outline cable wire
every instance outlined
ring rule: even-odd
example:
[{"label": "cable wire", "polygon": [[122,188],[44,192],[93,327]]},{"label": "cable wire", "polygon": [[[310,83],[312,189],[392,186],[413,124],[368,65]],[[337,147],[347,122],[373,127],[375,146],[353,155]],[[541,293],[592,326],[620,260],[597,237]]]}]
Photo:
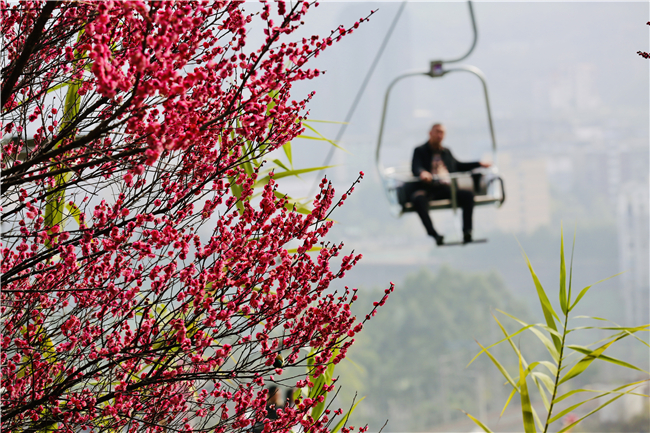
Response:
[{"label": "cable wire", "polygon": [[[403,0],[397,12],[371,65],[367,73],[361,86],[358,91],[352,104],[346,115],[344,122],[341,126],[334,141],[337,143],[341,140],[367,86],[390,39],[398,21],[405,7],[407,0]],[[310,196],[315,192],[317,187],[320,182],[324,169],[317,174],[314,183],[308,196]],[[336,148],[332,146],[329,151],[327,156],[322,166],[327,166],[330,162]]]}]

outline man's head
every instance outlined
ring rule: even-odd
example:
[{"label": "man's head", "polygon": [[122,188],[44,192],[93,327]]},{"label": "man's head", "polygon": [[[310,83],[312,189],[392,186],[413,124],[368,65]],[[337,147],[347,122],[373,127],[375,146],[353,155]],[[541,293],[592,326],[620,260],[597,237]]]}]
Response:
[{"label": "man's head", "polygon": [[434,124],[429,132],[429,143],[432,147],[437,148],[441,147],[445,134],[445,126],[439,123]]}]

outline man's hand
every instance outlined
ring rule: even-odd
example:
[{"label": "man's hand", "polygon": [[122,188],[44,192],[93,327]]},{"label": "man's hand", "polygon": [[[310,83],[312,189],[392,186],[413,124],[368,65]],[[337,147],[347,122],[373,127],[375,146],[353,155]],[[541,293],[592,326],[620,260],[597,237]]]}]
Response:
[{"label": "man's hand", "polygon": [[487,168],[491,166],[492,165],[491,162],[483,162],[481,161],[480,163],[481,167]]},{"label": "man's hand", "polygon": [[424,181],[425,182],[431,182],[433,179],[433,177],[431,173],[427,171],[422,171],[419,176],[420,180]]}]

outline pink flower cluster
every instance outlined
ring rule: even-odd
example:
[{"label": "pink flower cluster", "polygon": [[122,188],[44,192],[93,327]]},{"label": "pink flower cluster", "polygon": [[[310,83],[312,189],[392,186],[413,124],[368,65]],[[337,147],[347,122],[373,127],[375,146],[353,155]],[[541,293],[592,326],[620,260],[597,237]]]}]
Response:
[{"label": "pink flower cluster", "polygon": [[[329,213],[352,193],[353,186],[338,200],[331,184],[324,179],[310,213],[299,213],[279,191],[273,177],[259,190],[258,174],[263,156],[301,134],[308,98],[291,100],[292,83],[318,76],[321,71],[304,68],[308,60],[359,25],[333,30],[329,36],[291,39],[312,4],[307,2],[265,2],[260,7],[233,1],[168,2],[122,1],[88,2],[1,1],[0,11],[3,36],[2,127],[2,218],[1,369],[2,428],[11,431],[123,431],[244,431],[266,417],[267,382],[274,381],[290,386],[313,387],[305,372],[305,348],[316,348],[315,374],[323,373],[329,360],[339,363],[363,325],[349,310],[357,296],[355,290],[334,291],[334,284],[362,258],[324,239],[332,225]],[[334,418],[328,409],[318,420],[308,415],[318,399],[305,399],[279,413],[279,419],[267,422],[267,431],[287,431],[300,423],[306,432],[327,432]],[[253,27],[265,29],[260,45],[251,48],[246,38]],[[286,358],[282,369],[273,366],[279,352]]]}]

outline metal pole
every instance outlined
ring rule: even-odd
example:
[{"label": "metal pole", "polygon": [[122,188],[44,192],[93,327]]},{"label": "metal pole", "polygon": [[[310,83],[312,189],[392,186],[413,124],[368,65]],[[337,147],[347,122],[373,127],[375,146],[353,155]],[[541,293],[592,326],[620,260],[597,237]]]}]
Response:
[{"label": "metal pole", "polygon": [[468,4],[473,32],[473,40],[471,45],[468,51],[463,56],[456,59],[448,60],[443,60],[439,62],[446,63],[455,63],[461,61],[465,59],[472,53],[476,46],[478,37],[477,28],[472,3],[471,1],[468,1]]},{"label": "metal pole", "polygon": [[380,125],[378,140],[375,155],[376,163],[379,173],[383,178],[383,167],[380,160],[380,150],[382,142],[385,123],[386,114],[388,106],[390,93],[394,85],[399,81],[403,79],[411,76],[422,75],[429,75],[429,73],[425,71],[417,71],[403,74],[394,79],[390,84],[385,94]]}]

